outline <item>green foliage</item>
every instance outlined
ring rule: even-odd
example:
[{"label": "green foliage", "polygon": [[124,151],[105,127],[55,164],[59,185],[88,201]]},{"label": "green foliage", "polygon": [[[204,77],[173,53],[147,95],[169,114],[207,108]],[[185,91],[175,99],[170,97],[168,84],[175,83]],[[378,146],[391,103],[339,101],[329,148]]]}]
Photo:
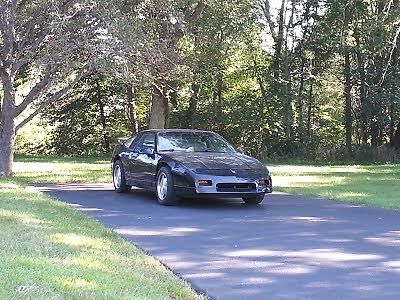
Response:
[{"label": "green foliage", "polygon": [[16,139],[15,146],[15,152],[22,154],[33,154],[46,153],[48,150],[47,145],[49,142],[48,140],[49,136],[49,132],[51,132],[51,128],[39,120],[35,120],[35,121],[29,124],[29,126],[24,127],[18,135]]},{"label": "green foliage", "polygon": [[99,75],[92,75],[81,80],[69,97],[49,107],[43,117],[43,122],[52,128],[46,142],[45,152],[49,154],[76,155],[96,155],[110,152],[117,138],[123,136],[129,136],[130,132],[127,129],[127,122],[125,110],[125,102],[126,92],[123,84],[110,78]]},{"label": "green foliage", "polygon": [[[216,131],[251,155],[262,158],[286,156],[317,160],[385,160],[398,155],[381,155],[377,149],[386,149],[389,154],[400,142],[400,100],[400,77],[399,25],[400,5],[395,1],[382,5],[382,1],[343,0],[327,1],[287,1],[282,16],[263,5],[264,1],[253,0],[239,1],[209,1],[194,22],[185,22],[185,12],[191,11],[203,1],[157,1],[116,4],[112,1],[105,3],[102,12],[110,25],[108,29],[112,53],[109,57],[103,57],[102,76],[100,80],[101,101],[107,109],[105,127],[99,112],[95,78],[89,77],[81,81],[67,99],[49,109],[43,119],[44,123],[50,126],[50,133],[46,138],[46,146],[31,147],[19,137],[18,147],[26,152],[42,151],[51,153],[84,155],[107,152],[114,137],[130,135],[126,110],[126,88],[116,77],[132,84],[139,128],[146,129],[151,111],[154,77],[163,75],[167,86],[162,91],[168,119],[166,123],[173,128],[196,128]],[[345,115],[345,78],[349,78],[351,103],[350,115]],[[352,151],[349,155],[345,137],[350,129]],[[345,53],[349,53],[349,72],[345,67]]]}]

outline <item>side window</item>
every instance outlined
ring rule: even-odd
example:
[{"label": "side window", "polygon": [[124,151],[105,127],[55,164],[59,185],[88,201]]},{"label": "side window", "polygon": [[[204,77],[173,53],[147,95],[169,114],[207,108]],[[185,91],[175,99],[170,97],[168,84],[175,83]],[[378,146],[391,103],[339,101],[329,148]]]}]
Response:
[{"label": "side window", "polygon": [[151,133],[148,133],[144,134],[135,147],[134,151],[136,152],[140,152],[145,149],[149,149],[154,150],[155,148],[155,134]]},{"label": "side window", "polygon": [[134,136],[125,141],[124,145],[128,148],[130,148],[130,150],[133,145],[133,143],[137,137],[137,135]]}]

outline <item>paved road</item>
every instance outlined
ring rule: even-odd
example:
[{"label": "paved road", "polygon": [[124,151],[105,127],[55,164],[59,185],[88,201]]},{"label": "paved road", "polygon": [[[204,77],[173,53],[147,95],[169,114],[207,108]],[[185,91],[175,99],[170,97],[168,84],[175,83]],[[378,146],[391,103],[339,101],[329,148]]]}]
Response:
[{"label": "paved road", "polygon": [[182,276],[218,299],[400,299],[400,212],[344,204],[336,202],[276,193],[267,197],[264,204],[258,207],[247,207],[238,200],[189,200],[179,207],[163,207],[158,205],[153,195],[140,190],[134,190],[128,195],[115,194],[109,185],[56,185],[41,188],[55,196],[109,226],[126,238],[155,256]]}]

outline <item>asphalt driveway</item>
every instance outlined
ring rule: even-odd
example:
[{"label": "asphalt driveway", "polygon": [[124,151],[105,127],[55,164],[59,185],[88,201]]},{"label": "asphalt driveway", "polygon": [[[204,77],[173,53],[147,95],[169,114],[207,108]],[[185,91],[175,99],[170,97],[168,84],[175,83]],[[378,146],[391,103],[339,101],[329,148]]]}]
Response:
[{"label": "asphalt driveway", "polygon": [[93,184],[44,185],[41,189],[110,227],[160,260],[179,274],[217,299],[400,299],[400,212],[346,204],[333,201],[275,193],[267,196],[264,203],[257,207],[249,207],[234,199],[214,200],[188,200],[178,207],[164,207],[157,204],[153,194],[134,189],[130,194],[115,194],[111,185]]}]

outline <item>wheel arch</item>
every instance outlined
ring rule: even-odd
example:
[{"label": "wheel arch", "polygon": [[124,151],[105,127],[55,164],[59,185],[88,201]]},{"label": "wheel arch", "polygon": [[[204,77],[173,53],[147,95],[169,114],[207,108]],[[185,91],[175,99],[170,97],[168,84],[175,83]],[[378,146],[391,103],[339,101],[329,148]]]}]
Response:
[{"label": "wheel arch", "polygon": [[119,160],[121,160],[121,157],[119,155],[115,155],[113,158],[113,161],[112,162],[114,163]]},{"label": "wheel arch", "polygon": [[166,167],[170,168],[171,171],[173,167],[172,168],[171,164],[164,161],[160,161],[157,165],[156,171],[156,175],[155,173],[156,177],[159,171],[162,167]]},{"label": "wheel arch", "polygon": [[156,178],[159,171],[162,167],[168,167],[170,170],[172,174],[174,181],[175,185],[181,187],[187,187],[191,188],[195,187],[195,178],[194,178],[186,172],[184,173],[177,172],[176,168],[180,165],[174,161],[163,161],[165,160],[161,161],[157,164],[156,173]]}]

